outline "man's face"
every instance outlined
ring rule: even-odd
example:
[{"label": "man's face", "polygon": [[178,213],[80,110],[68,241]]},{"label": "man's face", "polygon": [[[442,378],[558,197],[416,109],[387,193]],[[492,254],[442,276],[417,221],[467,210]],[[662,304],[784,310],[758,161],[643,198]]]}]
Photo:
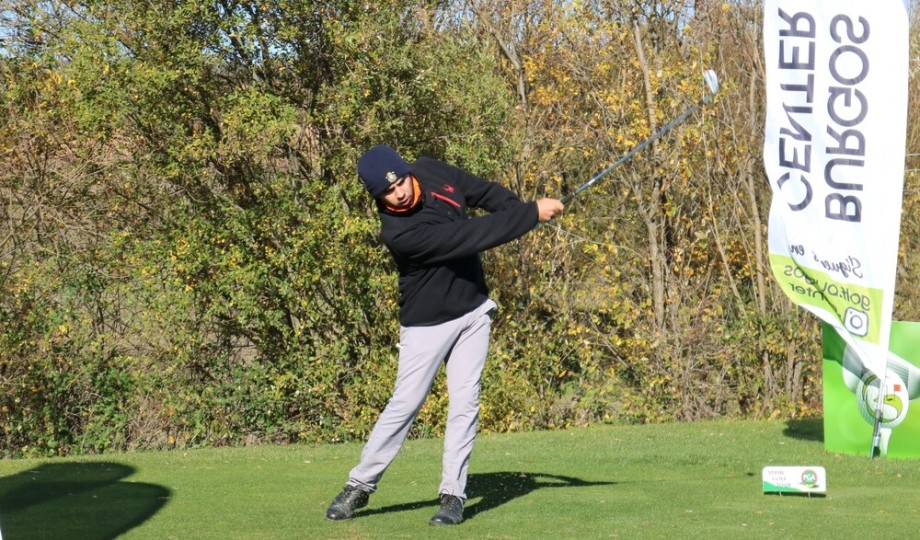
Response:
[{"label": "man's face", "polygon": [[385,203],[389,207],[402,210],[408,208],[412,205],[415,198],[414,189],[414,184],[411,173],[402,177],[389,186],[388,190],[384,192],[382,196]]}]

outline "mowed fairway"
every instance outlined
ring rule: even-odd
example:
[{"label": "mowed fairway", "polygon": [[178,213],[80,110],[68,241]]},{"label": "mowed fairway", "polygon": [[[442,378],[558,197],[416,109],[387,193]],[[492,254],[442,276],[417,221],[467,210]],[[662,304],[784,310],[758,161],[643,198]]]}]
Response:
[{"label": "mowed fairway", "polygon": [[[824,451],[820,419],[799,421],[727,421],[637,426],[594,426],[563,431],[479,436],[474,453],[465,522],[458,527],[434,528],[426,523],[435,510],[440,471],[441,439],[409,441],[365,509],[345,523],[324,520],[325,507],[341,488],[360,453],[362,444],[276,446],[117,454],[78,459],[0,461],[0,527],[4,540],[39,538],[232,539],[413,538],[809,538],[909,537],[920,515],[920,462],[834,454]],[[826,497],[764,495],[760,473],[765,465],[822,465],[828,473],[828,492]]]}]

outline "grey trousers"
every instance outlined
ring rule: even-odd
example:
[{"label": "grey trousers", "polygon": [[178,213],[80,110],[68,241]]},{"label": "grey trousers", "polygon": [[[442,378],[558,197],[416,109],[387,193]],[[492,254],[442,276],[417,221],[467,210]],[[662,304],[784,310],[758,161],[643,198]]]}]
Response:
[{"label": "grey trousers", "polygon": [[453,495],[465,500],[468,468],[478,424],[481,377],[488,351],[491,326],[491,317],[497,306],[492,300],[487,300],[480,307],[461,317],[435,326],[401,327],[398,371],[393,395],[377,421],[364,448],[358,465],[350,471],[348,484],[375,492],[379,481],[400,450],[416,417],[429,393],[441,364],[445,362],[449,405],[444,441],[442,475],[439,493]]}]

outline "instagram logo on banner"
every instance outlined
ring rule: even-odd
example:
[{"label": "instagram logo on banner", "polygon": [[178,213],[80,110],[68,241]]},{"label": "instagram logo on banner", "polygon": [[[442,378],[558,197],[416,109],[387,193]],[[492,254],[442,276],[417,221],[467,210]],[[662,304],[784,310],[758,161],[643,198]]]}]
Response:
[{"label": "instagram logo on banner", "polygon": [[868,314],[866,312],[852,308],[847,308],[843,317],[843,323],[846,330],[855,336],[864,337],[868,334],[869,326]]}]

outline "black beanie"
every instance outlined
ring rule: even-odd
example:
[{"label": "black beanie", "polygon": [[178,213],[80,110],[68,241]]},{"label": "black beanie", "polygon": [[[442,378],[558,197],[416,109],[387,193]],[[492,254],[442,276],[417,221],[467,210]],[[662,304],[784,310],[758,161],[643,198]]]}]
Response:
[{"label": "black beanie", "polygon": [[411,167],[392,147],[385,145],[376,145],[364,153],[359,159],[357,165],[358,174],[370,195],[375,198],[387,191],[390,185],[411,172]]}]

